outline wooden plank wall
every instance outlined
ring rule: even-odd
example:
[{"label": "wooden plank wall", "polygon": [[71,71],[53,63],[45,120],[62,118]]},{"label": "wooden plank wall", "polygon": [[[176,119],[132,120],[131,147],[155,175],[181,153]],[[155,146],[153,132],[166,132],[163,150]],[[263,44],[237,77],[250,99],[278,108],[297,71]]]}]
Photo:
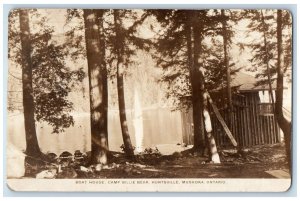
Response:
[{"label": "wooden plank wall", "polygon": [[181,112],[182,126],[183,139],[183,143],[188,144],[188,145],[193,144],[194,139],[193,132],[193,122],[192,111],[191,109],[188,111],[183,111]]},{"label": "wooden plank wall", "polygon": [[[234,137],[238,143],[238,146],[244,147],[263,144],[272,144],[280,142],[280,134],[279,127],[275,120],[274,115],[271,114],[263,115],[259,113],[259,104],[260,102],[258,93],[245,93],[238,95],[233,96],[234,109],[232,117],[232,121],[233,123],[231,127],[228,125],[232,132]],[[232,145],[230,141],[226,135],[220,123],[217,119],[214,113],[210,110],[211,119],[212,119],[213,134],[215,138],[216,142],[218,146],[230,146]],[[183,138],[183,142],[187,144],[192,144],[193,140],[192,119],[192,114],[191,109],[188,113],[182,112]],[[220,112],[226,122],[229,122],[229,115],[227,111],[220,109]],[[222,108],[219,104],[218,108]]]}]

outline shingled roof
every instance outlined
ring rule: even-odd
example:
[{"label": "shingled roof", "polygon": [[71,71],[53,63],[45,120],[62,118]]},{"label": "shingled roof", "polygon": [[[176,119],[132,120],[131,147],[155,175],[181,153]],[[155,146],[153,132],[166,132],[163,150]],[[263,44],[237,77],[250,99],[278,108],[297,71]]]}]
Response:
[{"label": "shingled roof", "polygon": [[[268,90],[269,88],[269,86],[267,84],[261,85],[256,86],[257,80],[254,76],[241,72],[237,72],[233,77],[232,75],[231,86],[233,87],[237,87],[239,91],[257,91]],[[275,89],[276,87],[276,83],[275,81],[272,85],[272,88]]]}]

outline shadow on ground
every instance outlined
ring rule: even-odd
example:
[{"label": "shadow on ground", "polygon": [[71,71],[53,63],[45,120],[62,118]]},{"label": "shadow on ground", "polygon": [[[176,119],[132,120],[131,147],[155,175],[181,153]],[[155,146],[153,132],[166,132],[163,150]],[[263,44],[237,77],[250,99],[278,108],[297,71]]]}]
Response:
[{"label": "shadow on ground", "polygon": [[128,160],[123,153],[116,152],[112,152],[109,165],[96,164],[91,166],[87,165],[88,155],[81,154],[80,160],[76,159],[76,154],[65,153],[64,158],[52,156],[52,160],[51,164],[38,165],[32,166],[27,164],[26,173],[26,177],[62,179],[79,178],[276,178],[277,175],[266,173],[275,170],[287,171],[287,165],[284,144],[276,144],[272,145],[260,145],[238,150],[230,148],[219,148],[219,153],[222,164],[214,164],[208,161],[206,156],[187,150],[180,152],[175,152],[171,155],[163,155],[156,149],[146,153],[138,154],[134,160]]}]

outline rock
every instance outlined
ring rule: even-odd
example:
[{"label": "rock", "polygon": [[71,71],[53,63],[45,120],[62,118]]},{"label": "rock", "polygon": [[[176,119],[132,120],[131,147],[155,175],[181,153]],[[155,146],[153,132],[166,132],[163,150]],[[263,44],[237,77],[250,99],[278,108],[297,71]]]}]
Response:
[{"label": "rock", "polygon": [[64,151],[64,152],[60,154],[59,158],[60,162],[68,161],[72,161],[73,156],[70,152]]},{"label": "rock", "polygon": [[137,174],[141,174],[141,172],[137,170],[132,170],[132,173]]},{"label": "rock", "polygon": [[116,168],[117,166],[117,164],[116,163],[112,163],[111,166],[111,168]]},{"label": "rock", "polygon": [[80,171],[87,172],[91,171],[87,168],[83,166],[80,166],[79,170],[80,168]]},{"label": "rock", "polygon": [[120,154],[116,154],[118,153],[112,155],[115,157],[120,157]]},{"label": "rock", "polygon": [[222,152],[229,154],[236,154],[238,151],[235,149],[229,149],[227,150],[222,150]]},{"label": "rock", "polygon": [[129,167],[125,167],[123,170],[124,172],[128,174],[129,173],[133,170]]},{"label": "rock", "polygon": [[250,149],[248,148],[244,148],[240,151],[246,152],[244,153],[250,152]]},{"label": "rock", "polygon": [[97,164],[95,167],[96,172],[97,171],[101,171],[102,167],[102,164]]},{"label": "rock", "polygon": [[83,166],[87,166],[87,163],[84,159],[84,157],[74,157],[74,166],[76,167]]},{"label": "rock", "polygon": [[41,172],[36,175],[36,179],[51,179],[55,178],[55,176],[57,172],[55,169],[51,169],[53,170],[45,170]]},{"label": "rock", "polygon": [[227,158],[227,162],[233,162],[235,160],[233,158],[229,158],[228,160]]},{"label": "rock", "polygon": [[80,150],[76,150],[74,154],[74,160],[82,160],[84,158],[83,153],[80,152]]},{"label": "rock", "polygon": [[62,152],[64,153],[61,153],[59,157],[62,158],[68,158],[72,157],[72,154],[70,152],[66,151]]},{"label": "rock", "polygon": [[54,153],[49,153],[45,156],[50,160],[48,161],[52,162],[56,161],[57,157],[58,156]]},{"label": "rock", "polygon": [[145,166],[147,165],[142,165],[142,164],[137,163],[133,165],[136,167],[143,168],[147,167]]},{"label": "rock", "polygon": [[71,176],[68,178],[76,178],[77,176],[77,175],[76,171],[72,168],[71,168],[69,176]]},{"label": "rock", "polygon": [[112,169],[107,165],[105,165],[101,168],[104,169]]},{"label": "rock", "polygon": [[63,160],[59,162],[59,166],[60,164],[62,168],[64,167],[68,167],[70,165],[70,161],[66,160]]},{"label": "rock", "polygon": [[57,175],[57,178],[76,178],[77,176],[77,174],[75,170],[73,170],[75,169],[71,167],[67,167],[63,169],[62,172]]},{"label": "rock", "polygon": [[87,151],[89,152],[83,153],[84,159],[86,161],[90,161],[91,159],[91,151]]},{"label": "rock", "polygon": [[60,163],[58,166],[58,173],[61,173],[62,171],[62,165]]},{"label": "rock", "polygon": [[221,155],[225,157],[229,156],[228,155],[226,152],[222,151],[221,150],[220,155]]},{"label": "rock", "polygon": [[82,155],[81,151],[80,150],[76,150],[74,153],[74,156],[78,155]]},{"label": "rock", "polygon": [[89,170],[89,172],[95,172],[96,170],[95,166],[93,165],[92,165],[88,168]]}]

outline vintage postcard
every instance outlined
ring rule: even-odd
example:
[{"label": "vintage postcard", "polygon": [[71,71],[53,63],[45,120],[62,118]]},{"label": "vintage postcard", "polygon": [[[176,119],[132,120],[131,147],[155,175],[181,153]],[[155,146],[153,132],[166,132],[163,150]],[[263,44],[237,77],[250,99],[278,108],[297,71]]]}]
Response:
[{"label": "vintage postcard", "polygon": [[150,192],[285,192],[291,187],[291,146],[292,78],[292,16],[288,10],[280,9],[196,9],[192,10],[174,9],[16,9],[9,12],[8,45],[9,55],[7,101],[6,181],[9,188],[15,191]]}]

